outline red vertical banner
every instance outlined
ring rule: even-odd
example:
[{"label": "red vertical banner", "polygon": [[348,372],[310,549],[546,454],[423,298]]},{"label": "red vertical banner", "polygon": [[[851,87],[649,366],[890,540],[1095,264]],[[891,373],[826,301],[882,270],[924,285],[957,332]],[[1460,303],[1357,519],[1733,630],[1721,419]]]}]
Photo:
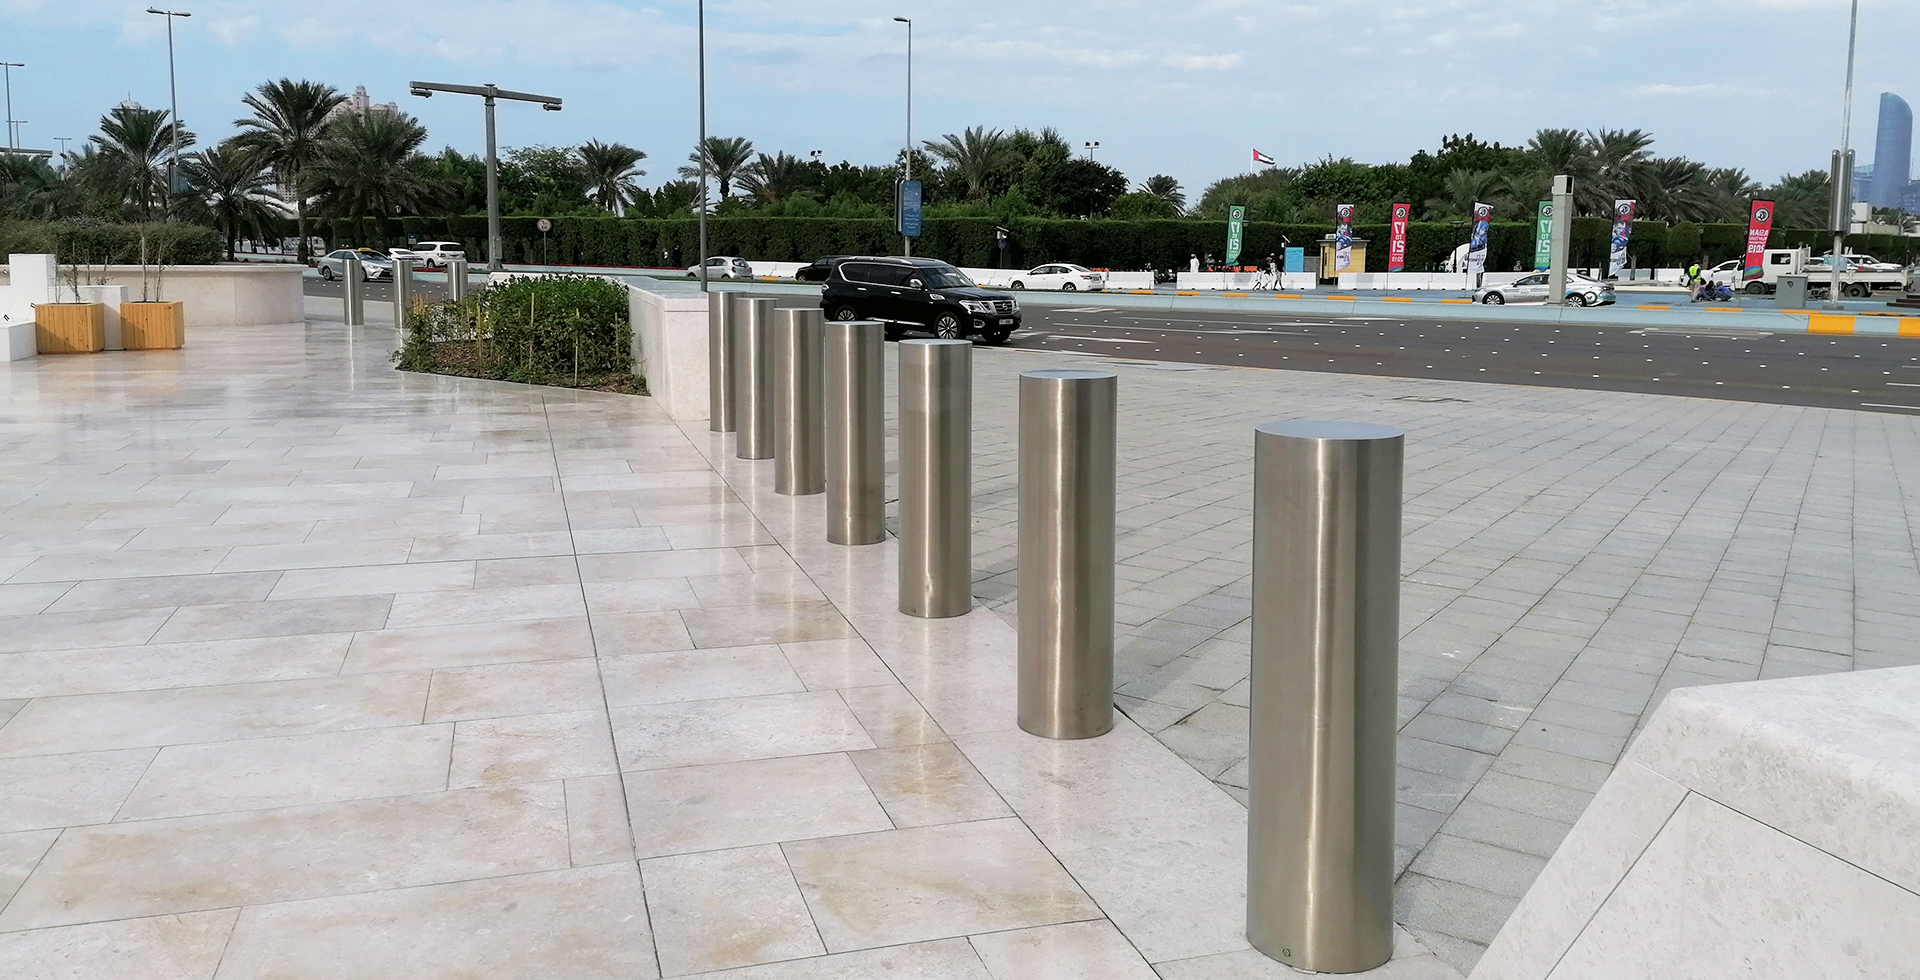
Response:
[{"label": "red vertical banner", "polygon": [[1388,261],[1388,272],[1404,271],[1408,228],[1410,217],[1410,205],[1402,203],[1392,204]]},{"label": "red vertical banner", "polygon": [[1764,255],[1774,218],[1775,204],[1771,201],[1756,200],[1752,202],[1743,275],[1743,280],[1759,279],[1762,275]]}]

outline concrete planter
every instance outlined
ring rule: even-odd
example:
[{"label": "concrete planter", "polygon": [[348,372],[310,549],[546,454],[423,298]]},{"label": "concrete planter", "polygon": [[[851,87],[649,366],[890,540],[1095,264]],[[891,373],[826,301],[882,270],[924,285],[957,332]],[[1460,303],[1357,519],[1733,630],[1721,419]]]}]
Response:
[{"label": "concrete planter", "polygon": [[120,308],[123,344],[126,350],[177,349],[184,345],[184,303],[180,301],[125,303]]},{"label": "concrete planter", "polygon": [[98,303],[43,303],[35,306],[37,349],[40,354],[92,353],[103,350],[105,345],[105,306]]}]

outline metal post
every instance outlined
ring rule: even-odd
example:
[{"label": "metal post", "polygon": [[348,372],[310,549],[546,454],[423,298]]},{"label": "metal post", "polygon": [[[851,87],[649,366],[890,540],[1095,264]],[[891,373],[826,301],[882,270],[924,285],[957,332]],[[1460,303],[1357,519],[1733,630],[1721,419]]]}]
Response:
[{"label": "metal post", "polygon": [[503,271],[501,222],[499,200],[495,115],[496,109],[495,86],[490,83],[485,86],[484,104],[486,155],[486,179],[489,271],[496,273]]},{"label": "metal post", "polygon": [[731,386],[732,372],[731,356],[732,336],[730,325],[734,318],[745,315],[736,307],[748,299],[744,294],[725,292],[708,292],[707,296],[709,341],[709,402],[710,432],[732,432],[736,427]]},{"label": "metal post", "polygon": [[452,301],[464,300],[468,296],[469,286],[469,262],[465,259],[449,259],[445,267],[447,282],[447,298]]},{"label": "metal post", "polygon": [[1570,175],[1555,175],[1552,180],[1551,205],[1552,209],[1549,272],[1549,287],[1546,295],[1548,304],[1563,305],[1565,300],[1568,252],[1573,205]]},{"label": "metal post", "polygon": [[882,542],[885,538],[884,375],[884,325],[877,321],[831,321],[824,326],[825,446],[828,542],[838,545],[864,545]]},{"label": "metal post", "polygon": [[11,102],[10,71],[11,67],[26,67],[23,63],[0,62],[0,74],[4,74],[5,84],[5,105],[8,145],[10,149],[16,149],[18,145],[18,137]]},{"label": "metal post", "polygon": [[1386,964],[1392,951],[1399,573],[1403,436],[1398,430],[1373,425],[1305,421],[1268,423],[1255,429],[1255,455],[1247,936],[1254,948],[1294,969],[1336,973],[1360,972]]},{"label": "metal post", "polygon": [[963,340],[924,339],[899,342],[899,488],[901,523],[899,558],[899,611],[920,618],[944,618],[963,615],[971,610],[971,343]]},{"label": "metal post", "polygon": [[745,298],[734,311],[730,324],[731,389],[736,429],[736,456],[743,459],[769,459],[774,457],[773,380],[770,339],[775,301],[769,298]]},{"label": "metal post", "polygon": [[365,290],[363,265],[356,257],[350,256],[344,260],[343,279],[344,323],[349,327],[365,325],[364,298]]},{"label": "metal post", "polygon": [[825,486],[822,356],[823,311],[816,307],[779,309],[773,323],[775,493],[796,496],[823,493]]},{"label": "metal post", "polygon": [[1853,156],[1850,146],[1850,129],[1853,94],[1853,83],[1859,0],[1852,0],[1850,17],[1839,148],[1835,153],[1832,179],[1832,213],[1831,228],[1834,238],[1831,266],[1831,284],[1826,309],[1842,309],[1842,274],[1845,239],[1849,226],[1850,196]]},{"label": "metal post", "polygon": [[[708,158],[706,114],[707,103],[704,46],[704,0],[697,0],[698,106],[699,141],[695,152],[699,164],[700,190],[698,208],[699,279],[703,293],[709,290],[709,275],[707,267],[708,235],[707,214],[709,209],[708,184]],[[715,431],[730,431],[730,427]]]},{"label": "metal post", "polygon": [[415,294],[412,258],[397,258],[392,261],[393,271],[392,275],[393,289],[394,321],[396,329],[405,330],[409,323]]},{"label": "metal post", "polygon": [[1089,370],[1038,370],[1019,375],[1018,494],[1018,726],[1029,733],[1054,740],[1099,737],[1112,728],[1115,577],[1116,416],[1117,377],[1113,372]]}]

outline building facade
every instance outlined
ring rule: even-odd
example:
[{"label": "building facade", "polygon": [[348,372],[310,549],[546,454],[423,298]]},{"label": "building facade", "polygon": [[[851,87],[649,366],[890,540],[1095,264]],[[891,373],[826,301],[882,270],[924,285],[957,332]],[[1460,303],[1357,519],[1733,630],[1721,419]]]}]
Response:
[{"label": "building facade", "polygon": [[1872,180],[1869,194],[1864,199],[1879,207],[1902,207],[1911,176],[1911,164],[1913,116],[1908,103],[1894,93],[1881,93]]}]

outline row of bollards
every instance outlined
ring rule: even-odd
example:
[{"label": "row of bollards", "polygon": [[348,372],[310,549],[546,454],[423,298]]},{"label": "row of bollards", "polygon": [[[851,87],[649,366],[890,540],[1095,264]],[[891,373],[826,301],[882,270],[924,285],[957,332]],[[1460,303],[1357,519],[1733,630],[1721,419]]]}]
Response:
[{"label": "row of bollards", "polygon": [[[1256,949],[1290,966],[1314,972],[1357,972],[1383,965],[1391,956],[1402,435],[1380,426],[1286,421],[1256,428],[1253,527],[1251,730],[1247,936]],[[1051,740],[1102,736],[1113,726],[1118,382],[1112,371],[1037,369],[1019,376],[1018,473],[1017,725]],[[867,321],[824,323],[818,309],[777,309],[773,299],[713,292],[709,302],[711,429],[734,432],[737,457],[774,460],[776,493],[827,495],[827,537],[834,544],[859,545],[884,541],[883,324]],[[971,611],[972,344],[956,340],[909,340],[898,343],[900,533],[897,608],[920,619],[959,616]]]},{"label": "row of bollards", "polygon": [[[365,270],[359,258],[348,256],[343,263],[343,323],[350,327],[365,326]],[[393,295],[394,322],[397,329],[405,330],[412,316],[416,292],[412,258],[395,258],[393,262]],[[446,267],[448,300],[458,301],[467,298],[469,282],[469,263],[463,259],[449,260]]]}]

